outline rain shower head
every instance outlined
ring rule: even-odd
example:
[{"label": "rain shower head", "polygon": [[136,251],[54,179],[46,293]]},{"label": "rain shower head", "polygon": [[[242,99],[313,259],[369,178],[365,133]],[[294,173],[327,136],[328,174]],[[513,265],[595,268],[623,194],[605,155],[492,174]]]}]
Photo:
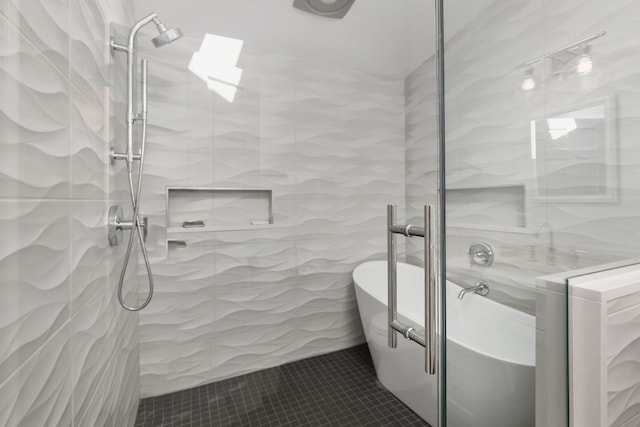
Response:
[{"label": "rain shower head", "polygon": [[162,47],[182,37],[184,32],[179,28],[167,29],[156,17],[153,21],[155,24],[160,34],[151,40],[156,48]]}]

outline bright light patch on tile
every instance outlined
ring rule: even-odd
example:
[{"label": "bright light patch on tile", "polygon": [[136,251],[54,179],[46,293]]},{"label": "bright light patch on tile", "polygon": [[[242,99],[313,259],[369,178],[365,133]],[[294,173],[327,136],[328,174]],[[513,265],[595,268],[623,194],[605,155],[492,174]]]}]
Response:
[{"label": "bright light patch on tile", "polygon": [[567,135],[571,132],[578,128],[575,119],[571,118],[548,118],[547,121],[550,137],[551,135],[552,140],[556,140]]},{"label": "bright light patch on tile", "polygon": [[210,34],[206,34],[200,47],[199,51],[194,52],[188,67],[191,72],[192,72],[206,83],[209,90],[213,91],[222,97],[230,103],[234,101],[238,86],[242,77],[243,71],[236,66],[244,42],[241,40]]},{"label": "bright light patch on tile", "polygon": [[536,136],[536,121],[532,119],[531,124],[531,129],[530,133],[531,141],[531,156],[532,160],[536,160],[537,153]]}]

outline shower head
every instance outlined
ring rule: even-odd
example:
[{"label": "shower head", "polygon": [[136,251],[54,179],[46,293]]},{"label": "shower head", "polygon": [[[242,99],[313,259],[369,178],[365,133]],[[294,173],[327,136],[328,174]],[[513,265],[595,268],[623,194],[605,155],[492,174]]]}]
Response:
[{"label": "shower head", "polygon": [[183,36],[182,30],[178,28],[167,29],[156,17],[153,21],[155,24],[159,32],[159,35],[152,39],[152,42],[156,48],[164,46],[175,41]]},{"label": "shower head", "polygon": [[307,12],[326,17],[340,19],[345,16],[353,4],[355,0],[294,0],[293,7]]}]

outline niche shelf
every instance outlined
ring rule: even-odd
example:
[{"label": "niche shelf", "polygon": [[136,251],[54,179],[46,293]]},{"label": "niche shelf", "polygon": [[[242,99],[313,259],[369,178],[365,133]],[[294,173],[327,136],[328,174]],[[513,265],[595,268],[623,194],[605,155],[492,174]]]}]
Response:
[{"label": "niche shelf", "polygon": [[197,187],[167,187],[166,202],[166,208],[167,234],[174,233],[197,233],[217,231],[230,231],[273,228],[272,201],[272,190],[261,188],[219,188]]},{"label": "niche shelf", "polygon": [[447,217],[448,225],[452,227],[476,229],[515,233],[528,233],[526,226],[526,190],[524,185],[510,185],[504,186],[457,188],[447,188]]}]

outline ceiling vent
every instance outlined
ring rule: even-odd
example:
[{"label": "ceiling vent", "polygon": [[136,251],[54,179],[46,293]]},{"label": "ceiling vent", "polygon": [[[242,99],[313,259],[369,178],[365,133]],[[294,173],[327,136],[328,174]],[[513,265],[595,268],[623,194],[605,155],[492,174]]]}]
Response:
[{"label": "ceiling vent", "polygon": [[318,15],[338,19],[344,18],[354,2],[354,0],[294,0],[293,6],[298,9]]}]

